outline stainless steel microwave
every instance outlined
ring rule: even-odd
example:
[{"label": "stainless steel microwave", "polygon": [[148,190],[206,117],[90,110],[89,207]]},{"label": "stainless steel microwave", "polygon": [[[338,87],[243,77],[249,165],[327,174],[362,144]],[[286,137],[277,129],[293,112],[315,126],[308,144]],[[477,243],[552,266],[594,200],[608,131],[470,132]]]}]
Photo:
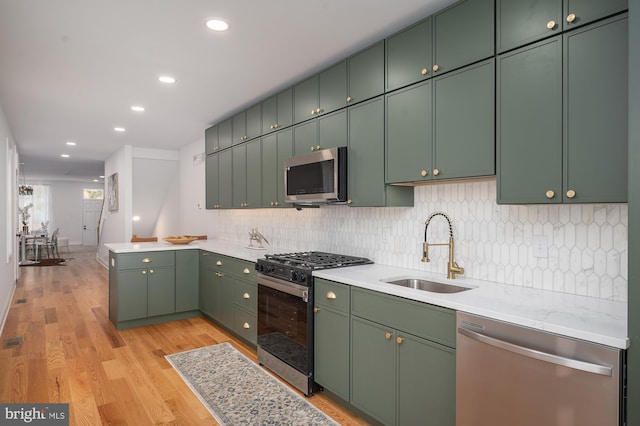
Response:
[{"label": "stainless steel microwave", "polygon": [[284,162],[285,202],[304,205],[309,204],[321,204],[346,202],[347,198],[347,147],[339,147],[315,151],[311,153],[288,158]]}]

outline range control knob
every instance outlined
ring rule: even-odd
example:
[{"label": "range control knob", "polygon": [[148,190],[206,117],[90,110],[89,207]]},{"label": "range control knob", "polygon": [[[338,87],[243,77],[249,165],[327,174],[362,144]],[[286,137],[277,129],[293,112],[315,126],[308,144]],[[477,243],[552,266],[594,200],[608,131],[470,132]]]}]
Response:
[{"label": "range control knob", "polygon": [[303,283],[307,281],[306,280],[307,278],[305,273],[301,272],[300,274],[299,272],[299,282]]}]

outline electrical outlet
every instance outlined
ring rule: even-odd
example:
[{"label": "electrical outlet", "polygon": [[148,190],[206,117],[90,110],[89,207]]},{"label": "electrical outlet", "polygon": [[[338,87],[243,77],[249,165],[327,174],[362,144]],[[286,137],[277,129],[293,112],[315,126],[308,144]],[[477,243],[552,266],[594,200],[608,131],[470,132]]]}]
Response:
[{"label": "electrical outlet", "polygon": [[533,256],[537,258],[548,258],[548,244],[546,236],[533,236]]}]

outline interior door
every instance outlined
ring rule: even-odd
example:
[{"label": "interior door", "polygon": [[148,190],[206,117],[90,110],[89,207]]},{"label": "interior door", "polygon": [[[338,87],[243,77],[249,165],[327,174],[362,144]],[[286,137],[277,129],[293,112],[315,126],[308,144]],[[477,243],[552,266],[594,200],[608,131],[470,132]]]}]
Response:
[{"label": "interior door", "polygon": [[82,244],[88,246],[95,246],[98,242],[98,224],[103,200],[85,199],[83,206],[83,221]]}]

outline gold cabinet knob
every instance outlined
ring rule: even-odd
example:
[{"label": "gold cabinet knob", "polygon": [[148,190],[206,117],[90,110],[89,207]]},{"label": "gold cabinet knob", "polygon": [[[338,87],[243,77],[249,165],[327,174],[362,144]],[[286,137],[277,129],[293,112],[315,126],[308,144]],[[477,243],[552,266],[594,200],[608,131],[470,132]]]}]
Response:
[{"label": "gold cabinet knob", "polygon": [[398,345],[399,344],[402,344],[404,340],[405,339],[401,337],[397,337],[396,341]]},{"label": "gold cabinet knob", "polygon": [[250,299],[250,294],[245,292],[243,295],[243,298],[246,299]]},{"label": "gold cabinet knob", "polygon": [[556,193],[552,190],[547,190],[545,194],[548,199],[550,199],[554,198],[555,194]]},{"label": "gold cabinet knob", "polygon": [[573,190],[569,190],[566,192],[566,196],[570,199],[572,199],[576,196],[576,192]]},{"label": "gold cabinet knob", "polygon": [[422,170],[420,174],[421,174],[422,177],[424,177],[428,175],[428,172],[426,170]]},{"label": "gold cabinet knob", "polygon": [[439,169],[434,169],[433,171],[433,175],[436,176],[438,176],[440,173]]},{"label": "gold cabinet knob", "polygon": [[439,66],[436,64],[435,66],[434,64],[432,68],[434,72],[437,72],[439,70]]},{"label": "gold cabinet knob", "polygon": [[421,71],[421,75],[423,75],[424,76],[428,74],[428,70],[427,68],[423,68]]},{"label": "gold cabinet knob", "polygon": [[385,334],[385,338],[388,340],[390,340],[392,336],[393,335],[389,332],[386,332]]},{"label": "gold cabinet knob", "polygon": [[556,26],[556,22],[554,20],[550,20],[547,24],[546,27],[551,30],[552,28],[553,30]]},{"label": "gold cabinet knob", "polygon": [[147,271],[145,270],[140,271],[142,272],[142,275],[146,275],[147,273]]},{"label": "gold cabinet knob", "polygon": [[347,202],[347,204],[352,204],[353,203],[352,199],[348,199]]},{"label": "gold cabinet knob", "polygon": [[576,15],[572,13],[568,15],[567,14],[566,21],[569,23],[573,23],[575,21],[576,17]]},{"label": "gold cabinet knob", "polygon": [[243,325],[243,328],[246,329],[250,329],[250,327],[249,323],[245,322]]},{"label": "gold cabinet knob", "polygon": [[142,262],[145,263],[151,263],[152,261],[152,259],[150,258],[146,258],[142,259]]},{"label": "gold cabinet knob", "polygon": [[217,261],[216,262],[217,267],[218,266],[222,266],[222,262],[219,260]]},{"label": "gold cabinet knob", "polygon": [[150,274],[153,274],[154,272],[153,268],[152,270],[151,268],[149,271]]},{"label": "gold cabinet knob", "polygon": [[353,100],[352,97],[348,96],[347,96],[346,100],[347,102],[351,102]]},{"label": "gold cabinet knob", "polygon": [[271,204],[269,205],[274,206],[274,202],[273,201],[269,203]]},{"label": "gold cabinet knob", "polygon": [[249,268],[244,268],[243,271],[244,274],[249,274],[250,272]]},{"label": "gold cabinet knob", "polygon": [[201,252],[202,257],[203,256],[207,256],[211,254],[210,253],[205,251]]},{"label": "gold cabinet knob", "polygon": [[319,309],[318,307],[314,307],[313,310],[314,313],[316,313],[320,310]]},{"label": "gold cabinet knob", "polygon": [[270,125],[270,129],[274,129],[274,125],[272,125],[274,124]]},{"label": "gold cabinet knob", "polygon": [[274,129],[276,129],[280,127],[280,125],[278,124],[274,124]]},{"label": "gold cabinet knob", "polygon": [[274,202],[274,206],[279,206],[279,202],[275,201],[277,202]]},{"label": "gold cabinet knob", "polygon": [[312,109],[311,111],[311,115],[315,115],[316,113],[315,109]]},{"label": "gold cabinet knob", "polygon": [[332,291],[328,291],[326,295],[326,298],[329,299],[336,299],[336,294]]}]

